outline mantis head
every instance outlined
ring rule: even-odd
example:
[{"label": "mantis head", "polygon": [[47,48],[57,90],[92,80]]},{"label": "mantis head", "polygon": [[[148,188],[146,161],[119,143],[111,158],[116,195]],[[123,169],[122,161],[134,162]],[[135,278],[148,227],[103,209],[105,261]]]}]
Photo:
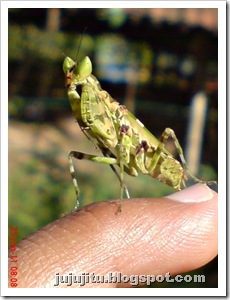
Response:
[{"label": "mantis head", "polygon": [[63,70],[66,76],[69,76],[69,74],[73,75],[74,74],[77,78],[79,80],[83,80],[90,76],[92,72],[92,65],[91,61],[88,56],[85,56],[81,61],[77,63],[73,61],[70,57],[66,57],[64,60],[63,65]]}]

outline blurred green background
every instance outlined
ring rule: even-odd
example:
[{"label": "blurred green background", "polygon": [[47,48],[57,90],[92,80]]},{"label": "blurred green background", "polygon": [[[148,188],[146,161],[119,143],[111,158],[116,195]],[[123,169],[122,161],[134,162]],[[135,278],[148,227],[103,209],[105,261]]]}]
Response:
[{"label": "blurred green background", "polygon": [[[9,189],[9,226],[19,226],[19,239],[29,234],[71,210],[76,202],[69,170],[67,155],[72,150],[100,155],[81,132],[72,115],[66,94],[62,65],[65,55],[79,61],[88,54],[93,64],[93,73],[98,79],[104,89],[136,115],[155,136],[159,137],[166,127],[173,128],[183,148],[189,153],[188,144],[188,128],[192,97],[201,90],[207,97],[204,122],[204,134],[200,130],[194,134],[202,137],[197,177],[207,180],[217,180],[217,71],[218,67],[217,56],[218,41],[217,30],[217,9],[211,9],[9,9]],[[81,206],[93,202],[119,198],[119,183],[109,167],[82,161],[75,161],[81,193]],[[132,197],[157,197],[173,193],[172,189],[147,176],[141,175],[137,178],[132,178],[127,175],[125,179]],[[217,258],[208,265],[195,272],[206,275],[206,283],[200,287],[217,287]],[[188,283],[174,287],[199,287],[198,283]],[[176,155],[173,145],[169,142],[168,148]],[[83,41],[79,44],[84,31]],[[153,287],[164,286],[160,284]]]}]

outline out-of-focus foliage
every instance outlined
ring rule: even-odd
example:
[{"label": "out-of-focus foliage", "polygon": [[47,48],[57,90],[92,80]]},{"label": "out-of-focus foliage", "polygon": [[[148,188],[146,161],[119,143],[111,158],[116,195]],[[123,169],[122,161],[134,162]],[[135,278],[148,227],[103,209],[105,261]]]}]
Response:
[{"label": "out-of-focus foliage", "polygon": [[110,23],[111,28],[118,28],[122,25],[124,24],[127,19],[127,13],[123,10],[125,9],[115,8],[109,8],[105,9],[97,10],[97,13],[98,19],[104,21],[102,20],[108,21],[109,25]]},{"label": "out-of-focus foliage", "polygon": [[[55,63],[58,61],[63,60],[65,55],[67,55],[77,59],[77,50],[79,46],[81,35],[74,35],[61,32],[56,32],[45,30],[38,29],[37,27],[31,25],[25,26],[9,25],[9,61],[25,61],[28,57],[33,56],[33,59],[39,58],[39,60],[43,60],[47,63]],[[81,52],[90,55],[94,46],[93,38],[86,34],[84,34],[84,43],[81,44]]]},{"label": "out-of-focus foliage", "polygon": [[[98,37],[95,50],[96,56],[95,63],[96,61],[96,69],[99,77],[106,81],[110,81],[116,83],[125,83],[136,82],[137,84],[142,83],[146,83],[150,81],[151,77],[151,73],[153,65],[153,52],[150,47],[147,43],[131,43],[127,41],[124,37],[117,35],[113,35],[103,35]],[[113,58],[111,61],[111,57]]]}]

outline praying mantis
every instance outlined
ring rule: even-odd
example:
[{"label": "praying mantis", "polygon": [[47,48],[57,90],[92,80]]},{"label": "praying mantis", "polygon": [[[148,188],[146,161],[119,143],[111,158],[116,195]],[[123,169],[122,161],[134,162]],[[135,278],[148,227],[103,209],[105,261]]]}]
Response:
[{"label": "praying mantis", "polygon": [[[70,104],[73,114],[81,129],[85,136],[102,152],[103,156],[98,156],[71,150],[68,156],[70,171],[76,195],[76,204],[74,210],[79,207],[79,201],[80,191],[73,162],[73,158],[80,160],[83,159],[94,162],[106,164],[110,166],[120,182],[120,193],[119,212],[122,208],[122,201],[125,193],[127,198],[130,198],[129,193],[124,181],[124,173],[135,177],[140,173],[148,175],[155,179],[172,187],[176,190],[181,190],[182,187],[186,187],[185,182],[188,176],[196,182],[209,185],[218,183],[215,181],[203,181],[197,178],[190,172],[185,160],[181,146],[174,132],[171,128],[166,128],[159,139],[158,139],[131,113],[122,105],[112,98],[108,92],[102,89],[97,79],[92,73],[92,62],[87,56],[77,63],[69,57],[64,58],[63,69],[65,76],[65,83]],[[175,159],[171,153],[166,149],[165,144],[170,137],[173,141],[181,161]]]}]

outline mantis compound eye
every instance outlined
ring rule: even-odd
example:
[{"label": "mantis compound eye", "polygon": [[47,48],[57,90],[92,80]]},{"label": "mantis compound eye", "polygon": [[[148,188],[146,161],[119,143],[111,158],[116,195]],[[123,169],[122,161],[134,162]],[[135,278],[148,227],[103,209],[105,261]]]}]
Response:
[{"label": "mantis compound eye", "polygon": [[77,64],[75,63],[69,70],[70,73],[73,72],[73,71],[75,68]]}]

